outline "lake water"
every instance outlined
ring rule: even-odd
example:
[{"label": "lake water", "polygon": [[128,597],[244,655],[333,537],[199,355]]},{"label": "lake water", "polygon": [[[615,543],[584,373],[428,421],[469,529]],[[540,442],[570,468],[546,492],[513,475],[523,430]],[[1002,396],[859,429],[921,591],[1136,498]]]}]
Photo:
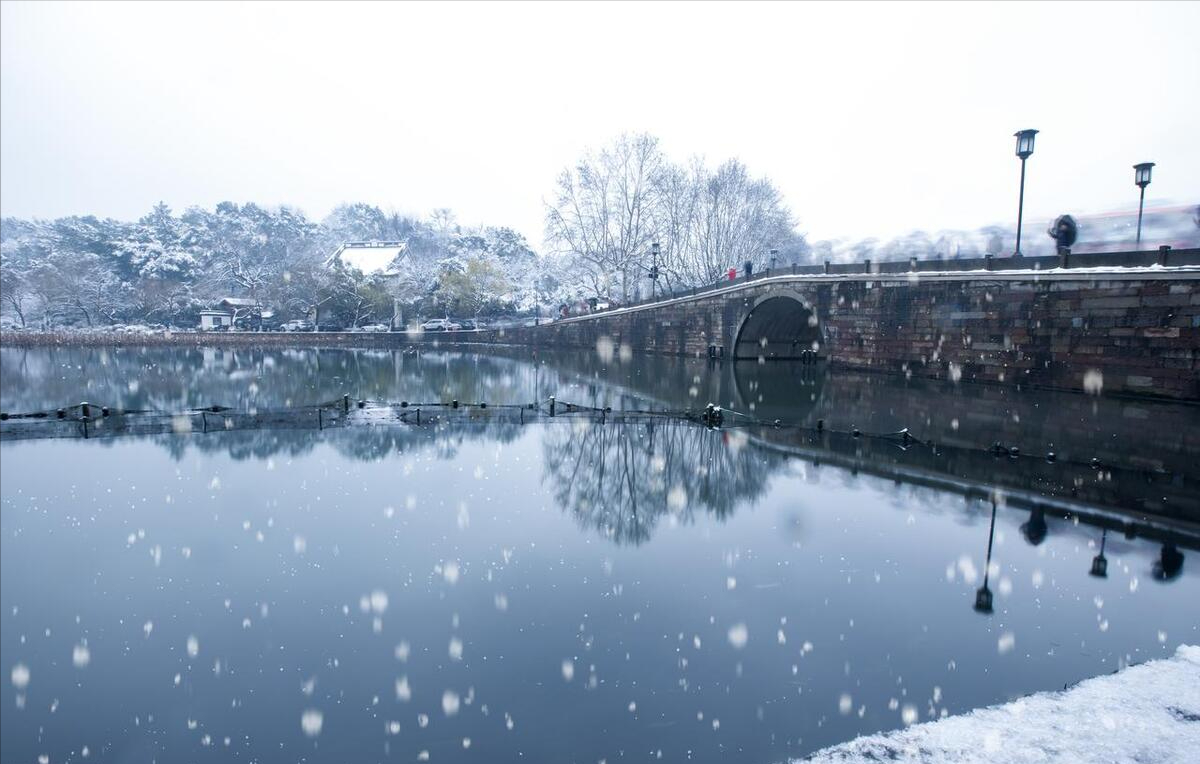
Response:
[{"label": "lake water", "polygon": [[[64,761],[631,761],[780,762],[853,737],[1056,688],[1200,642],[1199,407],[837,373],[811,366],[707,363],[673,358],[570,354],[280,350],[0,349],[0,409],[8,413],[47,410],[84,400],[117,408],[175,411],[218,403],[241,412],[353,399],[509,403],[556,400],[621,410],[697,408],[709,401],[782,426],[708,428],[673,419],[623,424],[568,417],[540,421],[260,430],[99,438],[8,439],[0,444],[0,640],[4,685],[0,761]],[[975,608],[985,571],[994,602],[990,614]],[[1090,575],[1103,538],[1107,577]]]}]

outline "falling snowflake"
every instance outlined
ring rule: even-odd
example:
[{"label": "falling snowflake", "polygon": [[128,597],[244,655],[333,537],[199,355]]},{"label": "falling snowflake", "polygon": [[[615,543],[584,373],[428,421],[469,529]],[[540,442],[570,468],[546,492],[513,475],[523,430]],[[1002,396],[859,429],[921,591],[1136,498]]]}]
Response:
[{"label": "falling snowflake", "polygon": [[443,711],[446,716],[454,716],[459,712],[460,706],[460,698],[458,694],[450,689],[443,692],[442,701],[442,707]]},{"label": "falling snowflake", "polygon": [[14,687],[19,691],[23,691],[30,683],[31,675],[29,668],[23,663],[16,663],[11,671],[11,681]]},{"label": "falling snowflake", "polygon": [[749,634],[747,626],[743,623],[738,623],[731,627],[728,631],[727,635],[729,643],[736,649],[743,649],[748,643]]},{"label": "falling snowflake", "polygon": [[1005,654],[1013,650],[1015,646],[1015,635],[1011,632],[1005,632],[998,638],[997,647],[999,654]]},{"label": "falling snowflake", "polygon": [[403,676],[395,681],[395,692],[397,700],[404,702],[410,701],[412,697],[412,691],[407,676]]},{"label": "falling snowflake", "polygon": [[321,733],[323,725],[323,714],[320,710],[314,709],[307,709],[302,713],[301,720],[301,727],[304,733],[309,737],[316,737]]}]

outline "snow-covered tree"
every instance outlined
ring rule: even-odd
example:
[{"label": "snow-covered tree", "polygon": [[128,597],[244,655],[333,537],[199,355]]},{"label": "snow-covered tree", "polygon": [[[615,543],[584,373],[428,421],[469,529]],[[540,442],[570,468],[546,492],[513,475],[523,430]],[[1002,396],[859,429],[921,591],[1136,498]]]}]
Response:
[{"label": "snow-covered tree", "polygon": [[441,290],[446,299],[460,312],[476,316],[487,306],[498,302],[500,298],[508,292],[509,286],[502,270],[494,260],[477,257],[469,259],[463,268],[449,268],[441,274]]},{"label": "snow-covered tree", "polygon": [[557,179],[554,201],[547,208],[546,233],[548,243],[577,264],[582,281],[597,295],[617,295],[627,301],[645,271],[651,245],[656,236],[655,217],[663,175],[669,165],[655,138],[646,134],[625,134],[597,153],[584,155],[575,167],[564,170]]},{"label": "snow-covered tree", "polygon": [[[778,190],[767,179],[753,177],[742,163],[733,159],[710,171],[700,159],[693,159],[686,168],[671,164],[662,153],[656,139],[647,135],[624,135],[598,153],[588,155],[558,176],[554,200],[547,206],[546,233],[549,244],[567,261],[578,286],[592,295],[630,300],[657,265],[661,287],[668,289],[705,284],[719,279],[728,268],[740,268],[746,260],[760,268],[768,263],[775,249],[779,265],[807,260],[808,248]],[[660,244],[657,259],[653,258],[653,243]]]},{"label": "snow-covered tree", "polygon": [[[393,298],[418,313],[432,308],[445,276],[470,271],[484,279],[476,289],[452,282],[464,309],[531,310],[547,298],[546,281],[553,267],[538,256],[520,234],[506,227],[463,229],[446,209],[429,221],[361,204],[342,205],[318,224],[295,209],[223,202],[211,210],[193,207],[178,215],[161,202],[135,223],[78,216],[51,221],[4,219],[0,224],[0,306],[7,324],[66,326],[122,321],[194,325],[197,312],[227,297],[250,298],[289,317],[318,317],[322,322],[349,325],[391,318]],[[398,241],[404,246],[387,275],[354,273],[329,261],[342,243],[363,239]]]}]

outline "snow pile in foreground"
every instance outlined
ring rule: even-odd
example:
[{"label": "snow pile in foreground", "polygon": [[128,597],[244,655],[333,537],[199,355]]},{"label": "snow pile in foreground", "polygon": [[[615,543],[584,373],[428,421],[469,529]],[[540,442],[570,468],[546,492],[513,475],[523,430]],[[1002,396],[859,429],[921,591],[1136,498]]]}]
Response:
[{"label": "snow pile in foreground", "polygon": [[1028,762],[1156,762],[1162,764],[1197,762],[1200,755],[1200,646],[1179,646],[1174,657],[1130,667],[1118,673],[1086,680],[1066,691],[1039,693],[1005,704],[888,733],[866,736],[819,751],[803,761],[820,762],[977,762],[1017,764]]}]

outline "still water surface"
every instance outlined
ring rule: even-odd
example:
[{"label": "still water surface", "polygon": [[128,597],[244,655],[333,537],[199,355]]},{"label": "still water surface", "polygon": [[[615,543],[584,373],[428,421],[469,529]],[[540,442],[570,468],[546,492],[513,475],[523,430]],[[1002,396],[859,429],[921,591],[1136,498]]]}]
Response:
[{"label": "still water surface", "polygon": [[[854,737],[1051,689],[1200,642],[1194,501],[1200,419],[1196,407],[826,373],[822,368],[707,364],[671,358],[608,359],[590,355],[486,355],[338,350],[0,349],[0,409],[29,412],[79,401],[172,411],[216,403],[242,409],[302,405],[341,397],[522,403],[547,397],[617,408],[722,405],[759,416],[873,433],[909,430],[962,452],[1000,440],[1033,454],[1048,450],[1112,466],[1069,484],[1010,459],[920,462],[895,443],[824,458],[785,431],[711,430],[685,423],[602,425],[583,421],[220,433],[82,440],[7,441],[0,444],[0,638],[5,686],[0,745],[2,761],[167,761],[713,761],[776,762]],[[1035,509],[1009,496],[1040,491],[1065,501],[1071,491],[1110,502],[1094,513]],[[993,505],[996,509],[989,583],[996,599],[990,616],[973,609],[984,575]],[[1089,576],[1105,528],[1106,578]],[[1121,483],[1135,470],[1157,478]],[[904,475],[878,466],[904,463]],[[1112,503],[1137,507],[1123,517]]]}]

